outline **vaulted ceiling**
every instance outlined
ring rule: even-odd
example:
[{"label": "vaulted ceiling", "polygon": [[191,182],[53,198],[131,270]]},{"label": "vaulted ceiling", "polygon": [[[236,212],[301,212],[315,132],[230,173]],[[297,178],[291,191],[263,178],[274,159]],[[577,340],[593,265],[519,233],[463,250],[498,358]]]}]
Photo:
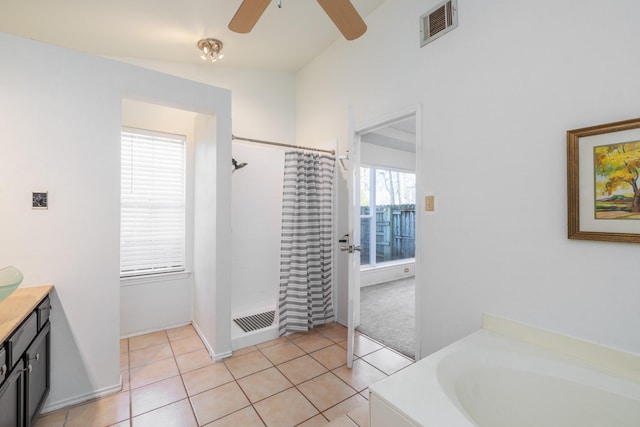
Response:
[{"label": "vaulted ceiling", "polygon": [[[98,55],[139,58],[184,63],[201,63],[196,45],[199,39],[211,37],[221,40],[224,45],[224,59],[219,64],[224,66],[287,71],[296,71],[336,40],[342,36],[316,0],[281,0],[282,7],[278,7],[278,0],[273,0],[252,31],[246,35],[231,32],[227,27],[242,0],[103,0],[0,0],[0,31]],[[385,0],[352,0],[353,5],[364,19]]]}]

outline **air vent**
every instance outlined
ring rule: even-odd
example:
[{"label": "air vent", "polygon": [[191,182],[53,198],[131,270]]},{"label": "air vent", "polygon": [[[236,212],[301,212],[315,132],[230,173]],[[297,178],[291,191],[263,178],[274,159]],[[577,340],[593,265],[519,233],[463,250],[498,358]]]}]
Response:
[{"label": "air vent", "polygon": [[457,27],[458,23],[457,12],[457,0],[450,0],[441,3],[420,17],[421,43],[422,47],[438,38]]}]

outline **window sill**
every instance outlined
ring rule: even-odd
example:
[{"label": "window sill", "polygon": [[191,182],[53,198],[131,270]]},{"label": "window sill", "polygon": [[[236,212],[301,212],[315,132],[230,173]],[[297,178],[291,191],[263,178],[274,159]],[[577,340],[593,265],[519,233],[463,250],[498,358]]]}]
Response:
[{"label": "window sill", "polygon": [[180,271],[178,272],[163,273],[157,274],[152,274],[140,276],[136,276],[126,277],[120,278],[120,286],[129,286],[152,283],[167,281],[171,281],[185,279],[191,275],[191,271]]},{"label": "window sill", "polygon": [[376,264],[372,266],[368,265],[364,266],[361,266],[360,270],[361,272],[366,271],[370,271],[378,269],[383,269],[398,266],[406,265],[415,263],[415,258],[405,259],[401,260],[385,262]]}]

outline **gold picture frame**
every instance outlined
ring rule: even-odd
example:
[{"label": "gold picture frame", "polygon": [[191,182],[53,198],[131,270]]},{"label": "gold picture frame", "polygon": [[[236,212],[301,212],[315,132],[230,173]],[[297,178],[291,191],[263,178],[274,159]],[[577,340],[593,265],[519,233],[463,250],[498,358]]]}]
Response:
[{"label": "gold picture frame", "polygon": [[640,243],[640,189],[640,118],[638,118],[567,131],[568,239]]}]

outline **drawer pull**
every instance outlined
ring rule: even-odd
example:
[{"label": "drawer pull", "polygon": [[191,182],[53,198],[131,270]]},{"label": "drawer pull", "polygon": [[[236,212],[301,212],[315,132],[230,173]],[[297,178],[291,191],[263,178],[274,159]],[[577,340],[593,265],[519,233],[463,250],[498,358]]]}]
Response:
[{"label": "drawer pull", "polygon": [[7,372],[7,368],[6,364],[3,364],[0,368],[0,376],[5,376]]},{"label": "drawer pull", "polygon": [[33,368],[31,364],[29,363],[26,370],[30,373],[32,372]]},{"label": "drawer pull", "polygon": [[35,357],[32,357],[28,360],[32,360],[39,361],[40,356],[39,353],[36,353]]}]

